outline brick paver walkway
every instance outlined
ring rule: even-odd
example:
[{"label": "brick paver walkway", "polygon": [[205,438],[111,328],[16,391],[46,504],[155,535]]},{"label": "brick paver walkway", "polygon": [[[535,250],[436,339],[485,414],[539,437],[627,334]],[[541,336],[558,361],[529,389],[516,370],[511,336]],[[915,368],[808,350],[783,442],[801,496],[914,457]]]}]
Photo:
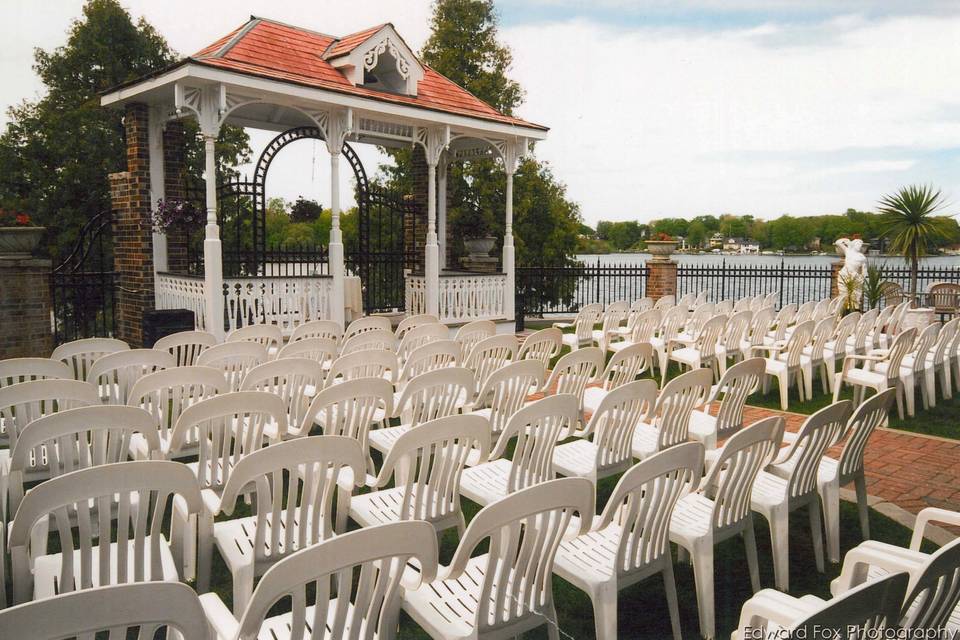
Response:
[{"label": "brick paver walkway", "polygon": [[[880,428],[871,437],[865,453],[865,468],[868,494],[894,504],[914,514],[929,506],[960,510],[960,442],[936,437]],[[744,411],[744,423],[748,424],[771,415],[783,415],[786,419],[788,431],[796,431],[808,416],[748,406]],[[840,446],[827,453],[833,457],[839,457]]]}]

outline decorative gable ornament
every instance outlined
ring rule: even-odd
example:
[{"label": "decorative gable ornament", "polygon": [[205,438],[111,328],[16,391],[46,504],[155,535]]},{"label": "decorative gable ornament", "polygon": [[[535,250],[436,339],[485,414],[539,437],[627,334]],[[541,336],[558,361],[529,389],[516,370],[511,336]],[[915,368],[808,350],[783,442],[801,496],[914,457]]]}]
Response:
[{"label": "decorative gable ornament", "polygon": [[332,46],[333,55],[326,60],[341,72],[353,85],[412,96],[417,96],[417,86],[424,76],[423,68],[417,58],[391,25],[387,24],[349,50],[344,51],[336,45]]}]

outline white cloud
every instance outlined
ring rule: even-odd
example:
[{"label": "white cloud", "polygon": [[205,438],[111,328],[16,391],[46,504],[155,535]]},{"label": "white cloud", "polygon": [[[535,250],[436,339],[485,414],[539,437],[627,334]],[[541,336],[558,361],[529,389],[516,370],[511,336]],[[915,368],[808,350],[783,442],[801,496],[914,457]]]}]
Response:
[{"label": "white cloud", "polygon": [[[515,55],[514,75],[528,90],[522,114],[552,127],[550,138],[538,146],[538,156],[549,161],[582,205],[586,221],[737,211],[769,216],[788,210],[802,215],[842,210],[849,206],[869,208],[882,193],[906,181],[928,181],[922,163],[905,163],[901,156],[960,146],[960,119],[956,117],[960,86],[948,81],[960,68],[960,18],[900,17],[880,20],[832,19],[813,27],[773,22],[763,29],[718,30],[608,26],[584,20],[513,27],[503,32]],[[843,173],[849,185],[820,179]],[[952,175],[944,190],[957,192],[958,180]],[[819,28],[822,37],[810,37]]]}]

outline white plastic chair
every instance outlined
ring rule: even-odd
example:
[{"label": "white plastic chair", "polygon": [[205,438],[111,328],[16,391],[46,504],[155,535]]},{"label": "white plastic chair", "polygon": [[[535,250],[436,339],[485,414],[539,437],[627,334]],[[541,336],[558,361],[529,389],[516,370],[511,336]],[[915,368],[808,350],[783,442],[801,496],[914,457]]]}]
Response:
[{"label": "white plastic chair", "polygon": [[685,324],[684,330],[680,337],[687,341],[695,339],[700,333],[707,321],[716,316],[722,315],[715,311],[715,305],[711,303],[705,303],[697,306],[690,315]]},{"label": "white plastic chair", "polygon": [[[390,640],[395,637],[398,624],[401,593],[432,581],[437,569],[437,544],[432,527],[427,522],[409,521],[362,529],[331,538],[287,557],[269,569],[260,580],[239,620],[233,616],[215,593],[204,594],[200,600],[217,640],[253,640],[259,638],[278,640],[375,638],[379,640]],[[270,615],[271,610],[280,601],[290,601],[292,605],[290,612]],[[410,563],[417,563],[420,572],[404,571]],[[348,587],[356,583],[356,590]]]},{"label": "white plastic chair", "polygon": [[824,393],[829,393],[831,389],[827,365],[824,358],[824,354],[827,344],[834,335],[835,325],[834,318],[830,316],[816,321],[816,324],[811,335],[811,343],[803,349],[803,355],[808,357],[802,362],[802,371],[805,378],[805,385],[812,395],[813,385],[813,376],[814,372],[818,373]]},{"label": "white plastic chair", "polygon": [[[727,322],[726,316],[718,315],[710,318],[703,324],[701,329],[695,337],[689,342],[681,342],[677,339],[669,340],[666,347],[666,366],[662,367],[662,384],[665,385],[670,360],[694,370],[705,367],[712,372],[716,371],[717,379],[720,375],[720,366],[718,360],[718,344]],[[682,344],[689,345],[678,348],[673,347]]]},{"label": "white plastic chair", "polygon": [[524,360],[511,363],[493,372],[479,388],[474,406],[471,412],[485,417],[489,420],[493,434],[500,434],[510,417],[524,405],[531,389],[539,389],[544,383],[544,368],[539,360]]},{"label": "white plastic chair", "polygon": [[699,483],[703,466],[703,450],[700,444],[686,443],[654,456],[634,466],[623,474],[599,518],[584,518],[593,521],[589,532],[560,544],[554,567],[554,573],[586,593],[593,604],[597,640],[613,640],[617,639],[617,592],[622,589],[660,573],[663,577],[674,640],[681,639],[678,604],[670,546],[668,524],[676,502]]},{"label": "white plastic chair", "polygon": [[[196,515],[202,510],[200,491],[193,473],[182,464],[168,461],[140,461],[109,464],[78,470],[44,482],[26,493],[11,526],[9,539],[15,603],[93,587],[143,581],[177,581],[182,549],[176,544],[168,544],[167,539],[178,540],[174,530],[166,536],[162,529],[170,498],[189,514]],[[40,521],[52,517],[59,537],[60,553],[34,557],[32,572],[29,548],[32,528]],[[72,517],[78,523],[79,545],[75,547],[71,527]],[[114,531],[109,520],[111,512],[116,513],[117,526]]]},{"label": "white plastic chair", "polygon": [[[451,562],[433,583],[403,593],[403,610],[434,639],[456,639],[509,638],[544,625],[551,640],[559,640],[551,577],[558,545],[565,533],[584,534],[594,513],[594,490],[591,482],[578,478],[565,478],[529,487],[486,507],[476,514],[462,537]],[[489,540],[488,553],[475,555],[478,545]],[[571,520],[574,512],[580,514],[579,527]]]},{"label": "white plastic chair", "polygon": [[[768,588],[757,593],[743,605],[738,630],[731,636],[733,640],[744,640],[750,638],[840,638],[847,640],[871,637],[895,637],[900,615],[900,606],[905,596],[908,584],[908,574],[898,573],[854,589],[840,597],[827,601],[809,595],[798,598]],[[895,634],[886,636],[884,629]]]},{"label": "white plastic chair", "polygon": [[[634,302],[629,309],[626,320],[626,324],[613,330],[612,335],[622,340],[630,338],[640,318],[647,312],[653,309],[652,299],[644,298]],[[612,343],[607,347],[609,348],[616,343]]]},{"label": "white plastic chair", "polygon": [[[898,335],[889,351],[884,354],[852,354],[846,356],[841,374],[837,379],[834,391],[834,401],[838,400],[844,382],[854,386],[854,400],[858,403],[862,401],[865,388],[870,388],[879,393],[889,388],[896,389],[898,412],[901,420],[904,416],[904,404],[905,388],[913,388],[912,369],[902,370],[901,363],[913,344],[917,329],[911,328]],[[907,396],[908,412],[913,415],[913,394]],[[865,365],[861,368],[855,366],[857,361],[863,361]],[[908,381],[904,382],[901,376],[906,376]]]},{"label": "white plastic chair", "polygon": [[317,338],[322,339],[331,340],[335,343],[339,343],[343,334],[343,330],[339,324],[332,320],[327,320],[319,319],[302,323],[296,326],[291,334],[289,342],[291,343],[307,339],[313,339]]},{"label": "white plastic chair", "polygon": [[[942,397],[946,400],[952,398],[951,364],[948,355],[948,350],[953,344],[960,322],[960,318],[954,318],[946,323],[941,327],[937,342],[932,353],[927,359],[932,359],[933,367],[936,375],[940,377]],[[933,394],[933,404],[935,404],[935,394]]]},{"label": "white plastic chair", "polygon": [[561,357],[551,371],[548,379],[543,388],[546,392],[560,394],[571,394],[578,398],[579,411],[582,412],[584,392],[588,384],[599,377],[604,369],[605,351],[597,347],[585,347],[569,353]]},{"label": "white plastic chair", "polygon": [[235,341],[216,345],[205,350],[197,357],[197,365],[211,367],[221,370],[226,379],[230,390],[235,391],[239,390],[241,382],[249,370],[269,360],[266,348],[257,342],[249,341]]},{"label": "white plastic chair", "polygon": [[[315,425],[319,426],[323,435],[333,435],[350,437],[357,441],[365,453],[369,448],[368,435],[371,425],[381,422],[393,414],[393,405],[394,395],[392,385],[381,378],[357,378],[325,388],[314,397],[305,415],[300,427],[300,433],[308,436]],[[373,461],[367,454],[367,468],[371,478],[374,472]]]},{"label": "white plastic chair", "polygon": [[834,387],[837,371],[837,358],[842,366],[843,360],[848,353],[853,353],[851,338],[859,321],[859,312],[853,312],[840,319],[835,328],[833,336],[824,344],[823,358],[827,373],[828,386],[831,391]]},{"label": "white plastic chair", "polygon": [[592,342],[598,346],[601,350],[606,351],[612,339],[618,336],[618,330],[622,324],[626,321],[629,311],[629,303],[626,301],[616,301],[607,305],[601,317],[601,329],[592,331]]},{"label": "white plastic chair", "polygon": [[73,373],[69,366],[62,361],[45,358],[11,358],[0,360],[0,388],[6,387],[24,382],[47,379],[73,379]]},{"label": "white plastic chair", "polygon": [[549,368],[551,360],[560,354],[563,345],[562,340],[562,331],[553,327],[539,330],[526,337],[520,347],[517,360],[532,359],[540,361],[545,368]]},{"label": "white plastic chair", "polygon": [[615,352],[607,363],[605,368],[600,376],[601,386],[588,386],[583,393],[583,408],[586,413],[595,411],[603,399],[610,391],[635,380],[642,374],[652,369],[653,353],[652,346],[648,343],[635,343]]},{"label": "white plastic chair", "polygon": [[847,340],[847,354],[850,355],[850,350],[852,347],[852,353],[860,355],[866,353],[868,349],[872,348],[872,344],[868,341],[879,311],[878,309],[871,309],[860,316],[856,327],[851,338]]},{"label": "white plastic chair", "polygon": [[477,343],[469,353],[465,355],[464,366],[471,369],[475,372],[478,385],[482,386],[490,375],[508,364],[517,361],[518,345],[516,337],[508,334],[503,334],[484,339]]},{"label": "white plastic chair", "polygon": [[590,346],[593,340],[594,325],[601,322],[603,308],[601,304],[595,303],[583,306],[572,323],[560,322],[552,324],[554,328],[560,329],[573,328],[573,333],[564,333],[562,337],[563,344],[568,345],[572,351],[584,346]]},{"label": "white plastic chair", "polygon": [[[460,479],[468,458],[472,455],[487,456],[490,446],[490,432],[488,423],[481,416],[461,415],[450,415],[425,422],[399,436],[385,457],[372,491],[350,498],[350,517],[361,526],[366,527],[402,520],[421,520],[430,522],[438,533],[455,526],[459,534],[463,535],[465,522],[460,503]],[[396,480],[394,486],[388,487],[393,476]]]},{"label": "white plastic chair", "polygon": [[87,381],[97,389],[102,402],[106,404],[122,405],[127,403],[130,391],[135,383],[144,376],[157,371],[177,367],[176,358],[168,352],[151,349],[133,349],[106,355],[96,360],[89,368]]},{"label": "white plastic chair", "polygon": [[[911,396],[913,406],[915,406],[916,388],[920,387],[922,405],[925,411],[931,407],[931,402],[935,403],[936,392],[934,362],[930,355],[935,346],[939,333],[940,327],[936,323],[926,326],[915,340],[911,352],[904,357],[901,363],[901,370],[906,369],[911,375],[901,375],[905,388],[905,396]],[[907,403],[908,409],[911,405],[909,399]],[[907,386],[908,381],[913,384]]]},{"label": "white plastic chair", "polygon": [[554,470],[561,475],[585,477],[595,482],[599,479],[620,473],[629,468],[633,462],[632,453],[633,436],[637,425],[643,418],[648,418],[656,403],[658,389],[655,380],[636,380],[611,390],[602,400],[583,431],[575,435],[580,437],[568,443],[557,445],[553,455]]},{"label": "white plastic chair", "polygon": [[[461,494],[480,505],[487,505],[521,489],[554,479],[553,457],[557,442],[570,436],[576,424],[578,413],[576,398],[569,394],[557,394],[531,403],[513,414],[500,434],[487,462],[483,462],[464,471],[461,481]],[[509,443],[515,437],[516,443],[512,459],[503,458]]]},{"label": "white plastic chair", "polygon": [[670,521],[670,540],[682,548],[679,558],[692,557],[697,596],[701,635],[705,638],[715,638],[714,604],[714,545],[737,535],[743,535],[752,589],[756,593],[760,589],[758,560],[752,514],[750,507],[750,494],[755,479],[761,470],[776,454],[781,442],[784,425],[783,417],[771,417],[756,422],[730,437],[725,444],[717,460],[695,493],[689,494],[678,501]]},{"label": "white plastic chair", "polygon": [[[24,640],[63,640],[67,638],[83,638],[106,637],[100,634],[115,634],[116,638],[136,637],[141,640],[159,637],[180,637],[198,640],[208,640],[210,631],[196,592],[189,585],[173,582],[149,582],[114,585],[87,589],[20,605],[0,612],[0,637]],[[164,628],[168,636],[159,635]],[[172,635],[171,630],[181,635]]]},{"label": "white plastic chair", "polygon": [[758,355],[762,355],[762,351],[761,347],[766,344],[771,344],[773,340],[769,336],[775,317],[775,313],[773,309],[769,307],[754,310],[748,330],[741,345],[741,352],[744,358],[750,358]]},{"label": "white plastic chair", "polygon": [[322,436],[304,438],[267,447],[242,458],[233,469],[214,512],[232,515],[241,496],[255,487],[254,515],[213,523],[213,537],[216,548],[231,574],[233,590],[233,611],[237,616],[245,610],[253,591],[254,579],[270,568],[298,551],[333,537],[335,516],[346,517],[334,511],[335,501],[339,510],[346,510],[347,504],[340,494],[346,490],[337,487],[339,482],[349,487],[364,485],[365,455],[356,440],[339,436]]},{"label": "white plastic chair", "polygon": [[459,413],[472,398],[475,390],[475,379],[471,370],[460,367],[450,367],[440,370],[429,371],[413,378],[395,398],[393,417],[400,417],[400,425],[370,430],[368,437],[370,446],[383,453],[390,451],[399,437],[420,424]]},{"label": "white plastic chair", "polygon": [[327,375],[325,383],[327,387],[354,379],[374,377],[384,379],[392,385],[396,382],[399,371],[399,366],[396,354],[392,351],[371,349],[340,356],[331,365]]},{"label": "white plastic chair", "polygon": [[716,313],[720,313],[728,315],[733,312],[734,302],[730,299],[725,299],[717,303],[715,309]]},{"label": "white plastic chair", "polygon": [[841,434],[853,408],[849,401],[840,401],[819,410],[805,420],[791,446],[774,461],[767,470],[761,471],[755,480],[751,497],[751,508],[768,519],[773,554],[775,579],[778,590],[789,591],[789,512],[808,507],[816,567],[819,572],[824,572],[823,544],[821,530],[821,507],[817,487],[818,471],[822,456]]},{"label": "white plastic chair", "polygon": [[312,398],[323,386],[324,370],[317,361],[305,358],[284,358],[264,363],[248,371],[241,384],[240,391],[264,391],[278,396],[283,400],[286,410],[288,427],[285,433],[276,433],[277,425],[271,425],[268,429],[269,437],[284,439],[308,435],[300,430]]},{"label": "white plastic chair", "polygon": [[710,395],[713,373],[707,369],[696,369],[673,378],[661,391],[647,421],[639,423],[635,428],[632,444],[633,455],[642,460],[658,452],[687,441],[690,423],[693,410],[702,406]]},{"label": "white plastic chair", "polygon": [[214,346],[219,343],[215,335],[205,331],[184,331],[165,336],[156,341],[153,347],[154,350],[169,352],[176,360],[176,366],[194,366],[199,355],[204,349]]},{"label": "white plastic chair", "polygon": [[450,339],[450,330],[446,325],[438,323],[426,324],[412,328],[406,332],[396,348],[396,352],[402,364],[415,349],[435,341]]},{"label": "white plastic chair", "polygon": [[774,343],[785,341],[787,338],[787,330],[790,329],[792,335],[793,321],[797,312],[797,305],[794,303],[789,303],[781,308],[774,320],[774,329],[772,335],[769,336]]},{"label": "white plastic chair", "polygon": [[402,389],[411,379],[430,371],[458,366],[461,359],[462,352],[460,343],[452,340],[436,340],[425,344],[413,350],[406,358],[398,377],[397,386]]},{"label": "white plastic chair", "polygon": [[[154,417],[162,450],[168,451],[170,435],[179,417],[186,408],[198,402],[217,395],[229,392],[230,388],[222,371],[207,366],[190,366],[164,370],[146,375],[135,383],[129,394],[128,405],[144,409]],[[149,441],[139,434],[133,434],[130,441],[130,450],[135,459],[146,459],[155,453]],[[196,451],[196,435],[191,433],[192,445],[181,447],[184,456],[194,455]]]},{"label": "white plastic chair", "polygon": [[718,378],[723,376],[727,369],[729,357],[735,360],[744,358],[743,346],[749,331],[753,313],[747,309],[734,313],[726,322],[716,347],[716,360],[719,368]]},{"label": "white plastic chair", "polygon": [[[728,369],[717,385],[713,387],[703,409],[693,409],[689,423],[689,436],[703,444],[709,453],[717,448],[717,443],[719,439],[728,437],[743,428],[743,408],[747,399],[759,386],[764,374],[765,363],[763,358],[750,358],[736,364]],[[719,401],[719,408],[715,416],[710,413],[710,406]]]},{"label": "white plastic chair", "polygon": [[[815,323],[811,320],[796,326],[787,341],[765,345],[760,349],[771,353],[765,360],[765,376],[763,382],[764,395],[768,391],[770,378],[777,378],[781,410],[787,411],[789,404],[789,388],[795,381],[801,402],[808,396],[805,392],[805,383],[803,373],[803,366],[805,359],[803,349],[809,344]],[[808,397],[812,399],[812,388]]]},{"label": "white plastic chair", "polygon": [[393,328],[391,324],[390,319],[384,316],[364,316],[351,322],[342,333],[341,343],[355,336],[368,331],[379,330],[392,332]]},{"label": "white plastic chair", "polygon": [[873,581],[898,572],[909,574],[909,587],[901,610],[900,629],[929,632],[940,631],[943,637],[950,637],[960,631],[960,611],[957,606],[960,599],[960,540],[955,539],[930,555],[920,550],[926,526],[933,522],[956,526],[960,524],[960,513],[929,507],[920,511],[917,516],[909,547],[905,549],[894,545],[877,541],[864,541],[845,555],[841,573],[831,584],[831,592],[835,598],[868,581]]},{"label": "white plastic chair", "polygon": [[434,324],[439,322],[438,317],[432,314],[417,314],[419,315],[408,316],[401,321],[397,326],[395,330],[395,336],[398,341],[402,339],[406,332],[415,327],[425,324]]},{"label": "white plastic chair", "polygon": [[650,342],[657,356],[657,362],[662,374],[666,369],[668,364],[667,351],[667,345],[672,339],[676,338],[688,319],[688,313],[685,307],[678,306],[670,309],[663,314],[659,330],[659,335],[650,337]]},{"label": "white plastic chair", "polygon": [[50,357],[51,359],[64,362],[70,367],[74,379],[82,381],[87,379],[89,368],[95,360],[105,355],[130,349],[129,345],[121,340],[110,338],[86,338],[62,344],[55,348]]},{"label": "white plastic chair", "polygon": [[312,337],[307,337],[290,342],[282,347],[277,354],[277,360],[292,358],[308,358],[317,362],[322,366],[325,372],[329,370],[338,353],[338,343],[330,338]]},{"label": "white plastic chair", "polygon": [[660,310],[664,310],[674,306],[679,306],[675,296],[673,295],[665,295],[656,300],[653,308]]},{"label": "white plastic chair", "polygon": [[283,343],[283,334],[280,326],[272,324],[254,324],[238,328],[230,332],[226,337],[225,343],[238,342],[252,342],[261,345],[266,351],[269,357],[275,357],[280,347]]},{"label": "white plastic chair", "polygon": [[486,320],[477,320],[468,323],[459,328],[455,335],[454,340],[461,345],[463,353],[469,353],[475,345],[482,340],[496,335],[496,325],[492,321]]},{"label": "white plastic chair", "polygon": [[0,388],[0,433],[10,449],[4,451],[0,449],[0,466],[16,445],[19,433],[23,430],[34,420],[40,417],[75,407],[100,404],[96,388],[87,383],[71,379],[45,379],[21,383]]},{"label": "white plastic chair", "polygon": [[372,329],[355,335],[349,338],[345,337],[340,350],[341,357],[347,355],[361,351],[372,350],[386,350],[396,353],[396,341],[394,335],[391,331],[380,329]]},{"label": "white plastic chair", "polygon": [[640,313],[628,326],[631,330],[624,335],[622,340],[608,344],[608,350],[616,352],[629,347],[635,344],[646,343],[653,345],[653,339],[664,318],[660,310],[651,309]]},{"label": "white plastic chair", "polygon": [[[198,480],[206,507],[200,519],[200,534],[196,574],[198,589],[205,592],[209,586],[212,540],[208,534],[212,529],[214,509],[235,465],[244,457],[260,449],[265,441],[265,431],[268,425],[275,425],[280,435],[286,432],[286,409],[281,398],[268,392],[244,391],[229,393],[200,401],[184,409],[176,423],[169,440],[168,457],[182,456],[187,449],[197,449],[199,459],[186,465]],[[179,502],[174,502],[173,520],[181,527],[193,526],[192,521]],[[186,565],[186,575],[193,575],[192,565]]]}]

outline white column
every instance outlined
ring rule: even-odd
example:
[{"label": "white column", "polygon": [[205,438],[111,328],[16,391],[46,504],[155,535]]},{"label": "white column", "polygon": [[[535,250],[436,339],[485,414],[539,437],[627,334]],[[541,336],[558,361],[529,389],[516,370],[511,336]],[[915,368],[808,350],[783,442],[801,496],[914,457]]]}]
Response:
[{"label": "white column", "polygon": [[222,248],[217,221],[215,140],[216,134],[204,133],[205,165],[204,177],[206,189],[206,206],[207,220],[205,228],[204,253],[206,317],[206,329],[222,340],[224,336],[224,307],[223,284]]},{"label": "white column", "polygon": [[438,167],[438,179],[437,183],[438,195],[437,209],[438,213],[437,224],[438,246],[440,267],[443,269],[448,268],[447,259],[448,254],[447,243],[447,183],[448,163],[442,160]]},{"label": "white column", "polygon": [[[163,131],[163,113],[154,107],[149,113],[148,140],[150,167],[150,187],[151,209],[155,211],[158,200],[165,198],[165,178],[162,137]],[[154,273],[155,281],[157,272],[168,271],[167,238],[165,234],[154,231],[152,235],[152,248]],[[155,307],[160,309],[160,295],[159,288],[155,286]]]},{"label": "white column", "polygon": [[515,251],[512,226],[513,222],[513,182],[515,167],[508,163],[506,170],[505,232],[504,236],[502,261],[506,279],[504,306],[505,315],[508,320],[515,320],[515,290],[516,286],[515,273]]},{"label": "white column", "polygon": [[435,160],[431,161],[428,153],[428,223],[425,252],[425,289],[426,312],[439,317],[439,248],[437,243],[436,220],[437,204],[436,173],[437,165]]},{"label": "white column", "polygon": [[340,148],[330,145],[329,149],[331,157],[331,215],[332,221],[328,251],[329,269],[332,279],[332,297],[330,301],[330,309],[331,319],[345,327],[345,305],[344,282],[345,269],[344,262],[344,249],[340,224],[340,180],[339,176],[340,158]]}]

